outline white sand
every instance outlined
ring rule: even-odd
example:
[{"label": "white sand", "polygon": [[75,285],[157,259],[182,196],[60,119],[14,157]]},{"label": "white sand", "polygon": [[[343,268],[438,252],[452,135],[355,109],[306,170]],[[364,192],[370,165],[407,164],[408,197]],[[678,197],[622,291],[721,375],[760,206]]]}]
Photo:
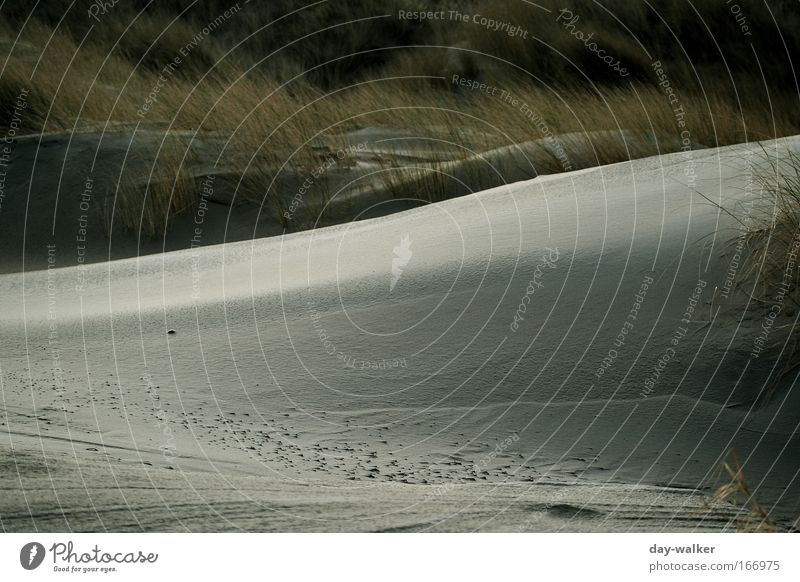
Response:
[{"label": "white sand", "polygon": [[[759,146],[736,146],[667,156],[530,180],[383,218],[290,235],[76,267],[0,276],[2,407],[0,438],[3,487],[14,490],[0,501],[3,528],[39,529],[458,530],[669,530],[725,527],[725,520],[695,512],[704,498],[689,489],[712,484],[720,456],[735,447],[757,496],[780,516],[797,515],[798,402],[785,378],[766,405],[751,405],[769,381],[784,338],[777,328],[770,340],[778,345],[756,359],[748,357],[766,315],[737,294],[721,296],[737,224],[694,190],[732,209],[756,194],[748,189],[746,161]],[[55,264],[71,264],[76,247],[62,242],[55,249]],[[602,376],[595,374],[623,328],[628,332]],[[627,318],[644,283],[651,280],[635,320]],[[653,367],[667,353],[669,359],[652,385]],[[800,146],[794,138],[780,141],[780,148]],[[796,319],[783,313],[781,326]]]}]

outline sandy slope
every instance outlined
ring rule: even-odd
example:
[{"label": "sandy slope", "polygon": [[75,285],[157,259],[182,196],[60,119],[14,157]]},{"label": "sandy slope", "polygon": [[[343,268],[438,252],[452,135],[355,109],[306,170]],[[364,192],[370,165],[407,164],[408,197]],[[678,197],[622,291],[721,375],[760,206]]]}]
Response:
[{"label": "sandy slope", "polygon": [[[763,404],[752,404],[773,382],[784,339],[777,327],[769,341],[778,344],[756,358],[749,357],[765,314],[737,294],[723,295],[737,223],[697,194],[697,190],[735,211],[752,196],[745,162],[759,146],[740,146],[647,159],[527,181],[391,216],[297,234],[99,264],[1,276],[3,486],[15,491],[0,507],[4,527],[194,529],[667,529],[723,527],[718,518],[691,512],[703,499],[686,488],[711,485],[720,455],[735,447],[760,498],[782,519],[797,513],[797,398],[785,377]],[[61,245],[53,253],[55,266],[69,261],[76,249]],[[602,374],[597,371],[614,346],[618,351]],[[27,506],[20,491],[38,491]],[[794,137],[778,146],[796,148]],[[784,312],[780,325],[797,317]]]},{"label": "sandy slope", "polygon": [[[332,139],[318,141],[317,160],[267,168],[256,180],[265,182],[258,192],[241,183],[241,170],[230,167],[228,153],[238,145],[222,136],[136,125],[25,136],[16,138],[3,162],[0,207],[0,244],[5,251],[0,258],[0,273],[47,268],[48,262],[47,244],[74,248],[79,238],[86,244],[82,255],[61,256],[61,267],[117,259],[282,234],[286,225],[290,231],[352,220],[355,216],[388,214],[409,205],[393,203],[380,178],[381,160],[389,156],[405,164],[420,164],[420,157],[448,160],[454,155],[452,147],[422,139],[410,139],[408,133],[371,127]],[[144,207],[151,207],[155,196],[146,190],[172,190],[175,169],[180,166],[184,177],[194,182],[195,204],[173,217],[166,230],[162,221],[155,237],[124,223],[125,208],[138,219]],[[278,194],[287,208],[298,195],[301,202],[288,224],[282,224],[272,197],[265,194],[272,175],[271,192]],[[507,176],[493,174],[491,185],[531,177],[530,171],[521,175],[512,168]],[[201,195],[208,176],[213,176],[212,195],[203,200]],[[323,217],[318,215],[330,195],[334,198]],[[203,236],[194,237],[199,223]],[[165,175],[162,164],[174,172]]]},{"label": "sandy slope", "polygon": [[[435,191],[443,197],[454,197],[536,177],[535,162],[545,152],[575,168],[596,165],[595,143],[620,142],[634,159],[653,149],[652,139],[627,132],[572,133],[482,152],[469,152],[445,140],[420,137],[411,132],[371,126],[338,136],[318,138],[311,146],[315,159],[293,158],[281,163],[259,160],[259,174],[242,182],[242,170],[231,165],[230,154],[240,145],[220,135],[187,131],[166,131],[165,127],[120,125],[92,130],[23,136],[15,141],[2,162],[0,201],[0,273],[42,269],[48,267],[48,245],[73,249],[82,242],[81,253],[61,253],[58,265],[64,267],[264,237],[392,214],[416,206]],[[166,210],[156,202],[173,189],[176,168],[182,168],[180,175],[191,185],[194,204],[182,205],[165,226]],[[144,209],[158,217],[153,234],[138,226]]]}]

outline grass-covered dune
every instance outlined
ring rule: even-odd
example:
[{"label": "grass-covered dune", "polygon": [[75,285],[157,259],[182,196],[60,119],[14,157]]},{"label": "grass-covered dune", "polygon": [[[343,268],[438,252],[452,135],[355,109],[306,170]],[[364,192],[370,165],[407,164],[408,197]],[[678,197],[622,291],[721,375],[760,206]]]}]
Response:
[{"label": "grass-covered dune", "polygon": [[[305,229],[392,211],[527,178],[666,153],[769,139],[799,133],[798,88],[793,63],[800,62],[797,31],[800,17],[790,1],[678,2],[665,6],[617,1],[523,2],[454,1],[434,9],[416,0],[291,2],[99,1],[7,2],[0,9],[0,127],[5,138],[65,132],[125,135],[130,146],[119,151],[117,138],[88,138],[88,165],[65,154],[53,184],[46,178],[37,144],[18,146],[16,168],[8,151],[7,196],[17,188],[36,199],[54,196],[53,189],[66,188],[79,197],[89,170],[102,199],[103,235],[132,236],[140,253],[167,237],[177,216],[189,216],[202,202],[202,183],[208,174],[218,175],[225,193],[216,200],[246,206],[258,224],[224,230],[228,240]],[[7,204],[6,219],[18,223],[20,218]],[[402,202],[373,208],[388,197]]]}]

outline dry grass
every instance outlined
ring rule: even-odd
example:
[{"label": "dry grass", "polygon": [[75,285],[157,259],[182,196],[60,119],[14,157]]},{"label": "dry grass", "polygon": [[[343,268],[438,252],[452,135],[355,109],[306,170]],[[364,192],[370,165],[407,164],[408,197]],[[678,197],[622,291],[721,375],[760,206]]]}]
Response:
[{"label": "dry grass", "polygon": [[748,271],[745,279],[757,282],[756,295],[760,301],[773,305],[775,300],[769,298],[784,289],[781,302],[787,302],[796,307],[800,306],[800,297],[796,292],[800,283],[800,273],[797,254],[800,249],[800,154],[790,151],[769,153],[764,149],[764,161],[754,174],[759,185],[764,204],[759,210],[748,233],[748,247],[752,250],[748,260]]},{"label": "dry grass", "polygon": [[[16,44],[1,43],[0,124],[7,120],[10,105],[22,87],[31,89],[25,120],[26,131],[97,130],[129,131],[136,124],[222,137],[217,166],[238,177],[237,197],[266,206],[286,228],[311,225],[330,199],[325,179],[316,184],[316,199],[307,198],[304,221],[283,220],[300,176],[306,175],[320,164],[320,147],[341,148],[343,132],[366,126],[399,128],[455,144],[462,152],[458,161],[434,159],[412,168],[401,158],[384,160],[385,187],[397,197],[434,201],[513,181],[495,160],[480,157],[494,150],[571,133],[589,133],[588,138],[568,142],[568,165],[548,147],[522,146],[533,169],[527,177],[677,151],[681,133],[672,106],[652,78],[640,72],[647,62],[637,42],[651,30],[653,17],[642,6],[611,2],[612,13],[632,29],[635,39],[601,8],[589,2],[576,2],[583,28],[598,31],[609,51],[621,56],[635,73],[632,83],[608,77],[608,68],[551,19],[538,18],[525,3],[462,2],[463,8],[528,28],[538,44],[493,33],[474,25],[416,24],[382,16],[413,5],[377,1],[348,7],[340,14],[329,5],[304,10],[257,34],[229,55],[225,51],[264,23],[290,12],[291,4],[277,3],[221,27],[218,34],[201,42],[160,87],[146,114],[139,115],[157,83],[159,72],[201,26],[230,5],[210,2],[179,20],[161,9],[136,16],[137,3],[117,6],[90,34],[85,19],[68,13],[64,25],[54,29],[58,14],[55,4],[24,27]],[[721,75],[704,75],[700,86],[678,59],[669,68],[693,143],[710,147],[798,133],[793,95],[772,90],[768,108],[758,81],[734,86]],[[493,84],[526,105],[526,110],[480,91],[457,90],[450,79],[454,73]],[[326,61],[367,48],[415,42],[445,47],[388,50],[323,66]],[[24,14],[11,11],[10,20],[0,25],[0,38],[15,39]],[[670,54],[660,31],[649,38],[651,54]],[[543,46],[549,46],[571,58],[578,68],[566,70]],[[184,208],[167,200],[151,206],[155,215]],[[495,55],[520,67],[497,66],[497,59],[478,58],[474,51]],[[173,189],[151,188],[148,197],[173,195]],[[725,50],[740,51],[739,44],[719,36]],[[679,23],[687,16],[669,10],[662,15]],[[310,32],[320,33],[295,44],[285,44]],[[765,63],[768,78],[778,65],[776,60]],[[701,68],[717,57],[697,56]],[[704,46],[685,45],[700,55]],[[308,71],[284,85],[281,80]],[[682,41],[688,32],[675,27]],[[729,33],[730,21],[719,24]],[[789,28],[797,18],[786,16]]]},{"label": "dry grass", "polygon": [[731,449],[726,457],[721,461],[720,478],[725,482],[716,489],[711,498],[711,503],[723,503],[733,505],[737,510],[736,517],[733,518],[733,524],[738,532],[756,532],[765,533],[782,531],[769,517],[767,510],[756,500],[745,478],[736,453]]},{"label": "dry grass", "polygon": [[[106,229],[110,230],[111,225],[136,233],[146,239],[154,239],[164,235],[173,217],[191,208],[198,202],[200,190],[197,179],[189,169],[189,162],[185,157],[186,150],[171,142],[163,148],[155,162],[136,164],[117,181],[115,189],[105,201]],[[147,173],[141,175],[143,167]]]},{"label": "dry grass", "polygon": [[769,328],[769,334],[761,349],[782,355],[769,382],[757,397],[756,403],[768,400],[785,377],[800,367],[800,326],[795,315],[800,307],[800,154],[779,147],[771,151],[762,146],[762,156],[755,163],[747,162],[750,167],[750,185],[758,192],[751,193],[750,209],[721,209],[740,221],[741,233],[728,242],[733,255],[740,248],[741,265],[736,274],[736,288],[750,299],[753,308]]}]

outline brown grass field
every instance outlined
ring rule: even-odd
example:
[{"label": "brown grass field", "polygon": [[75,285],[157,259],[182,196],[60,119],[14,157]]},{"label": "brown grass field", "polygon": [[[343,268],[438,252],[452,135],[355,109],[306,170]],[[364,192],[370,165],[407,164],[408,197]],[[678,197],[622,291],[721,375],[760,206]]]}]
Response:
[{"label": "brown grass field", "polygon": [[[443,177],[447,160],[431,159],[426,168],[403,169],[403,160],[383,159],[386,186],[400,198],[412,193],[421,200],[435,201],[502,183],[485,179],[486,169],[480,153],[570,133],[586,134],[585,139],[571,141],[561,158],[545,147],[526,147],[525,154],[537,173],[551,173],[678,151],[683,147],[713,147],[796,134],[800,121],[791,61],[800,55],[794,34],[800,16],[785,2],[775,2],[768,11],[751,1],[740,2],[753,32],[748,39],[734,15],[710,1],[683,10],[678,4],[655,11],[645,5],[611,1],[604,5],[578,0],[566,6],[579,19],[570,29],[558,15],[563,5],[550,1],[539,4],[550,16],[524,2],[456,2],[447,7],[516,25],[527,37],[514,36],[470,22],[460,25],[438,20],[417,21],[399,17],[399,11],[421,10],[423,3],[390,1],[353,4],[325,2],[305,6],[282,1],[265,6],[175,1],[152,7],[142,1],[118,4],[99,14],[94,3],[78,2],[70,11],[56,1],[31,12],[27,6],[6,7],[0,30],[0,123],[13,118],[13,104],[21,89],[30,90],[22,127],[26,133],[72,131],[132,132],[137,126],[221,137],[217,165],[238,178],[238,196],[256,202],[271,201],[280,217],[286,202],[274,193],[286,172],[308,172],[317,162],[319,141],[334,145],[345,132],[365,127],[399,128],[457,145],[467,180],[462,189]],[[154,153],[153,175],[159,183],[146,186],[146,209],[124,210],[134,181],[120,177],[120,204],[125,226],[153,236],[169,222],[169,216],[192,206],[191,182],[184,174],[192,151],[169,147]],[[620,76],[573,35],[575,30],[592,31],[600,44],[626,66],[627,76]]]}]

